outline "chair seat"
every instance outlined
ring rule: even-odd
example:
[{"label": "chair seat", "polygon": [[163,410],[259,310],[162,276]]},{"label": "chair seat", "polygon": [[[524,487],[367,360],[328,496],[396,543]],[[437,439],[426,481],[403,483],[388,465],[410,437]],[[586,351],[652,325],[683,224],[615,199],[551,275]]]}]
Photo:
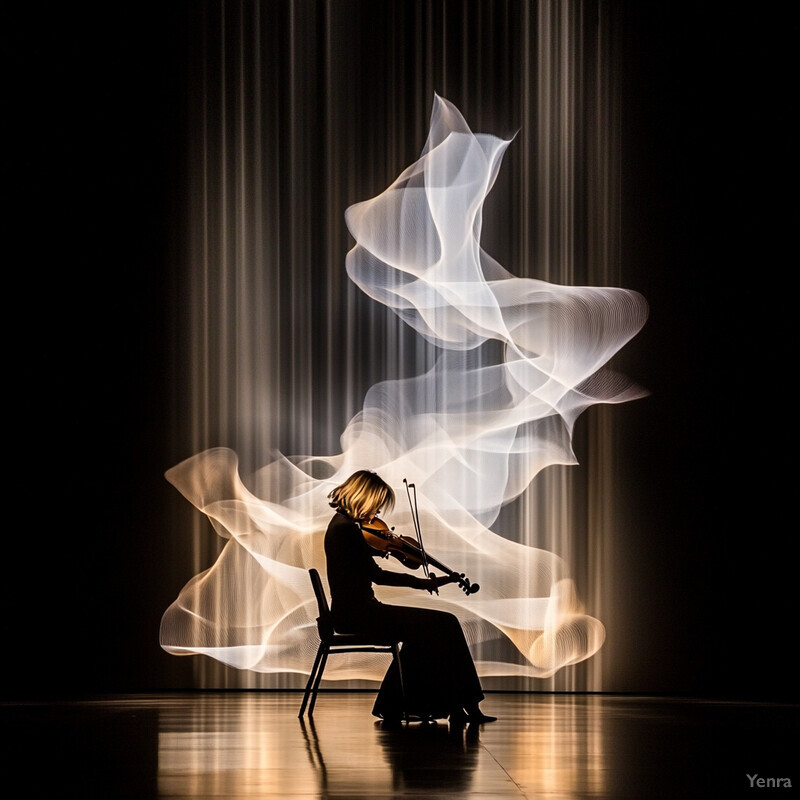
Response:
[{"label": "chair seat", "polygon": [[326,639],[327,643],[332,646],[345,646],[374,647],[391,648],[396,642],[390,639],[377,639],[359,634],[335,633]]}]

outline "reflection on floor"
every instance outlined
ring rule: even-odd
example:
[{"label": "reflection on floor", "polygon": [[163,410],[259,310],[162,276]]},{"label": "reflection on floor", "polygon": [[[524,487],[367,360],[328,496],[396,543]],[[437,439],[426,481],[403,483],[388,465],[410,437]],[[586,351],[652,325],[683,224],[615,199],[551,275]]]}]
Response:
[{"label": "reflection on floor", "polygon": [[295,692],[234,692],[128,696],[55,703],[0,703],[0,728],[4,738],[3,767],[6,786],[18,786],[14,798],[137,798],[285,798],[291,800],[310,798],[483,798],[612,799],[754,797],[773,787],[770,796],[792,795],[800,786],[800,763],[797,758],[800,724],[797,706],[603,695],[489,693],[483,709],[500,717],[496,723],[451,730],[446,723],[431,725],[416,723],[388,729],[370,715],[373,696],[370,692],[321,692],[313,719],[297,719],[302,694]]}]

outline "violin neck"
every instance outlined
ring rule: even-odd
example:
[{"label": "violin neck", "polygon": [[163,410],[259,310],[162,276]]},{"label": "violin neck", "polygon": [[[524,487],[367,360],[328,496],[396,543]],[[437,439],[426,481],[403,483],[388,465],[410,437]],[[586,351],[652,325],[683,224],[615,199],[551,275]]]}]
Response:
[{"label": "violin neck", "polygon": [[445,572],[448,576],[452,576],[455,572],[445,565],[429,555],[426,554],[427,558],[427,562],[429,566],[437,568]]}]

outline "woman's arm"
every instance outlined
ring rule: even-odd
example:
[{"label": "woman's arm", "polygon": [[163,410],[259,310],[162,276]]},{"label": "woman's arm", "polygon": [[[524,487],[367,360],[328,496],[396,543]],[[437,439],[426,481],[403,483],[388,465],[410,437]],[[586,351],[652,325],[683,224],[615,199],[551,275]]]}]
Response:
[{"label": "woman's arm", "polygon": [[373,583],[380,585],[395,586],[403,586],[416,589],[425,590],[433,592],[439,587],[459,579],[455,576],[438,576],[429,578],[417,576],[410,573],[401,573],[382,569],[375,563],[372,578]]}]

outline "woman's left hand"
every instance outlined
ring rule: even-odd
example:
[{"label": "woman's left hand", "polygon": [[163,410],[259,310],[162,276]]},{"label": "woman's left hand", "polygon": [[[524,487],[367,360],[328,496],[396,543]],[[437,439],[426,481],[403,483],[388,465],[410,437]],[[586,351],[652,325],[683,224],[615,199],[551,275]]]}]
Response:
[{"label": "woman's left hand", "polygon": [[447,584],[458,581],[458,575],[437,576],[433,573],[426,579],[422,579],[422,586],[419,588],[424,588],[432,594],[434,593],[438,593],[438,588]]}]

